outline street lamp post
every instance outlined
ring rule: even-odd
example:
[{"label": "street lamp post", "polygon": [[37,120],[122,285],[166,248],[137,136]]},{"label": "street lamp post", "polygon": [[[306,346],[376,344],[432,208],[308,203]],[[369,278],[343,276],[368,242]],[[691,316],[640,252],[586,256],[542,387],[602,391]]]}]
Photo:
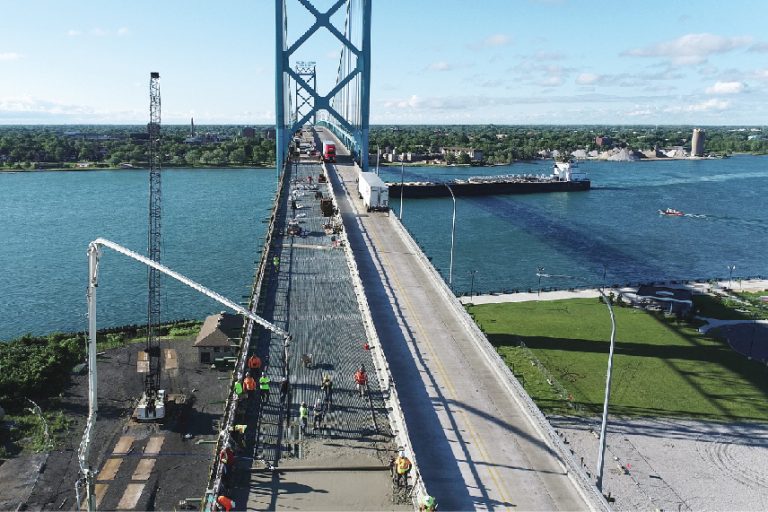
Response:
[{"label": "street lamp post", "polygon": [[[608,360],[601,427],[600,432],[600,442],[597,465],[596,478],[596,486],[601,493],[605,457],[608,410],[612,375],[612,365],[615,343],[616,326],[614,312],[611,304],[601,287],[597,289],[609,312],[611,323],[611,329],[609,355]],[[537,274],[540,282],[542,277],[555,277],[584,280],[575,276],[543,274],[540,270]],[[539,269],[544,270],[540,266]]]},{"label": "street lamp post", "polygon": [[451,231],[451,248],[450,252],[449,275],[449,287],[452,287],[452,276],[454,253],[455,233],[456,211],[456,199],[454,194],[450,186],[446,183],[445,185],[449,191],[453,200],[452,230]]},{"label": "street lamp post", "polygon": [[403,201],[404,179],[404,162],[401,162],[401,177],[400,198],[400,205],[399,218],[402,222],[403,210]]},{"label": "street lamp post", "polygon": [[734,264],[730,264],[728,265],[729,273],[729,288],[730,290],[732,286],[731,284],[733,271],[734,271],[736,267]]},{"label": "street lamp post", "polygon": [[474,293],[474,281],[475,275],[477,272],[477,270],[472,270],[470,271],[471,277],[470,296],[470,301],[472,301]]},{"label": "street lamp post", "polygon": [[538,285],[537,299],[540,298],[541,288],[541,279],[543,274],[544,268],[545,267],[537,267]]}]

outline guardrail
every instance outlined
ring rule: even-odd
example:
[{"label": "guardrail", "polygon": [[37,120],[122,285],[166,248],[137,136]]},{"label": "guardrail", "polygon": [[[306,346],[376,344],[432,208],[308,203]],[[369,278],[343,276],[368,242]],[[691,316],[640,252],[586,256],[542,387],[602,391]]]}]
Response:
[{"label": "guardrail", "polygon": [[[217,441],[212,464],[209,470],[208,484],[204,498],[201,503],[201,510],[210,511],[220,491],[224,465],[220,460],[220,452],[230,441],[229,429],[233,426],[238,403],[238,396],[234,391],[234,385],[243,378],[250,345],[254,332],[261,333],[262,328],[251,319],[247,319],[243,326],[241,334],[241,350],[231,374],[231,380],[219,437]],[[258,307],[269,258],[273,248],[272,244],[279,205],[283,194],[285,171],[280,176],[272,208],[264,244],[254,280],[247,309],[255,314]],[[284,165],[291,165],[290,159]]]},{"label": "guardrail", "polygon": [[582,497],[592,510],[607,512],[611,510],[605,498],[590,480],[575,457],[564,444],[544,415],[525,390],[479,328],[466,311],[460,302],[396,216],[390,215],[389,220],[407,247],[415,254],[435,285],[451,308],[454,314],[462,323],[477,348],[485,358],[500,380],[542,438],[560,455],[562,466]]},{"label": "guardrail", "polygon": [[[410,438],[394,380],[377,334],[358,268],[348,240],[346,228],[343,233],[344,247],[347,262],[352,278],[354,289],[362,316],[365,330],[368,337],[376,371],[382,390],[387,389],[384,397],[388,412],[389,419],[399,445],[411,455],[414,490],[412,497],[415,509],[426,494],[426,488],[418,470],[418,462],[411,443]],[[351,193],[340,179],[339,181],[349,201],[350,205],[354,204]],[[334,207],[338,208],[337,200],[330,186]],[[361,232],[366,232],[359,218],[356,221]],[[330,183],[330,177],[325,163],[323,170]],[[359,173],[359,167],[355,162],[354,167]]]}]

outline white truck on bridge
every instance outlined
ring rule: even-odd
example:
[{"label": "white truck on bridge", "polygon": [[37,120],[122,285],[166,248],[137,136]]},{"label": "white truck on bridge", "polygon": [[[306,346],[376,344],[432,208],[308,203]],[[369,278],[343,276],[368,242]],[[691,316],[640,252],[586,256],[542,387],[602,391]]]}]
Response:
[{"label": "white truck on bridge", "polygon": [[373,210],[388,211],[389,190],[388,186],[377,174],[370,172],[362,172],[359,174],[358,185],[359,197],[362,198],[364,204],[368,212]]}]

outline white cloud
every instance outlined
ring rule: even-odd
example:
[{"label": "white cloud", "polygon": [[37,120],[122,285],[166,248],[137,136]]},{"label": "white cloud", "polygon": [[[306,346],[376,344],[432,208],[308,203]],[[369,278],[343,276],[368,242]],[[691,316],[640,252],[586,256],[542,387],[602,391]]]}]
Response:
[{"label": "white cloud", "polygon": [[706,91],[707,94],[736,94],[740,93],[744,91],[746,86],[743,82],[735,81],[724,82],[718,81],[712,86],[707,88]]},{"label": "white cloud", "polygon": [[730,105],[730,101],[712,98],[701,102],[693,104],[681,106],[674,106],[666,108],[665,112],[671,113],[686,112],[697,112],[720,111],[727,109]]},{"label": "white cloud", "polygon": [[90,30],[89,31],[89,35],[95,36],[98,37],[102,37],[108,35],[108,33],[106,30],[97,27]]},{"label": "white cloud", "polygon": [[490,36],[479,42],[472,43],[467,46],[471,49],[478,50],[484,48],[489,48],[500,47],[508,45],[512,42],[510,37],[504,34],[495,34]]},{"label": "white cloud", "polygon": [[15,52],[0,52],[0,62],[5,61],[15,61],[20,59],[21,55]]},{"label": "white cloud", "polygon": [[71,29],[67,31],[67,36],[72,37],[76,37],[82,35],[82,32],[79,30],[73,29]]},{"label": "white cloud", "polygon": [[752,52],[761,53],[768,53],[768,43],[755,43],[750,47],[748,51]]},{"label": "white cloud", "polygon": [[593,73],[582,73],[578,75],[576,79],[576,83],[580,85],[593,85],[600,82],[603,78],[601,75]]},{"label": "white cloud", "polygon": [[759,80],[768,81],[768,68],[763,68],[765,69],[756,70],[754,74],[754,77]]},{"label": "white cloud", "polygon": [[439,61],[431,64],[428,67],[429,70],[434,71],[448,71],[454,68],[448,63],[443,61]]},{"label": "white cloud", "polygon": [[117,31],[117,35],[120,36],[126,36],[131,34],[131,30],[126,27],[120,27]]},{"label": "white cloud", "polygon": [[688,34],[670,41],[666,41],[642,48],[638,48],[625,51],[621,55],[626,56],[649,57],[661,57],[669,59],[674,65],[693,65],[705,62],[710,55],[724,53],[747,46],[751,41],[751,37],[725,37],[707,33],[700,34]]},{"label": "white cloud", "polygon": [[486,38],[484,42],[485,46],[503,46],[508,44],[512,41],[510,39],[507,35],[501,34],[496,34]]}]

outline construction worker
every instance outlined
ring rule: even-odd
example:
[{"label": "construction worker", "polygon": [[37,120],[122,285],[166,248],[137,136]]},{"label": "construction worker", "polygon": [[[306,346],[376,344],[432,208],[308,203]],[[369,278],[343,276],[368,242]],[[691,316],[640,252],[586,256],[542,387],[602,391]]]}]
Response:
[{"label": "construction worker", "polygon": [[322,400],[318,398],[315,403],[313,410],[313,433],[321,426],[323,420],[324,414],[324,408]]},{"label": "construction worker", "polygon": [[285,403],[287,396],[289,392],[290,388],[289,380],[286,375],[281,381],[279,390],[280,394],[280,403]]},{"label": "construction worker", "polygon": [[249,369],[256,379],[260,377],[262,361],[256,354],[252,354],[247,361],[247,365]]},{"label": "construction worker", "polygon": [[224,495],[219,495],[216,500],[217,510],[222,510],[226,512],[231,512],[236,506],[235,502],[226,496]]},{"label": "construction worker", "polygon": [[246,372],[245,376],[243,380],[243,388],[247,393],[249,400],[252,399],[256,389],[256,380],[251,376],[250,372]]},{"label": "construction worker", "polygon": [[241,450],[245,449],[245,442],[244,438],[247,425],[243,424],[234,424],[230,429],[230,434],[231,438],[236,446]]},{"label": "construction worker", "polygon": [[226,485],[228,484],[231,476],[232,471],[234,467],[235,462],[235,458],[234,453],[228,444],[220,451],[220,462],[222,465],[222,478]]},{"label": "construction worker", "polygon": [[330,375],[326,373],[323,376],[321,384],[321,389],[324,394],[324,400],[330,403],[332,400],[332,395],[333,383],[332,379]]},{"label": "construction worker", "polygon": [[437,510],[437,503],[435,498],[429,495],[425,495],[419,509],[420,512],[433,512]]},{"label": "construction worker", "polygon": [[309,411],[306,402],[302,402],[299,409],[300,427],[302,435],[306,435],[306,430],[308,421],[308,417]]},{"label": "construction worker", "polygon": [[412,464],[409,458],[405,456],[405,452],[401,450],[398,454],[398,456],[395,462],[395,483],[400,487],[408,485],[408,476],[412,468]]},{"label": "construction worker", "polygon": [[266,403],[269,401],[270,387],[270,378],[264,373],[259,379],[259,386],[261,395],[261,399],[262,403]]},{"label": "construction worker", "polygon": [[367,388],[368,380],[364,365],[361,365],[359,369],[355,372],[354,377],[357,389],[359,392],[361,397],[363,396]]},{"label": "construction worker", "polygon": [[273,267],[276,272],[279,268],[280,264],[280,260],[279,256],[274,256],[273,259]]}]

